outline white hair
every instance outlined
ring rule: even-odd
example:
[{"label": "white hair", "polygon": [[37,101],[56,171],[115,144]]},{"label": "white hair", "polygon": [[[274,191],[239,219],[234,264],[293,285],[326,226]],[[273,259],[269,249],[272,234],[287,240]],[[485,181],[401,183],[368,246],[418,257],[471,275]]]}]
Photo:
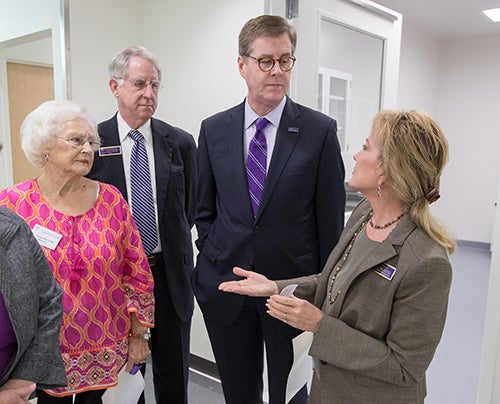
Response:
[{"label": "white hair", "polygon": [[97,138],[97,133],[95,121],[85,108],[69,100],[52,100],[43,103],[26,116],[21,126],[21,146],[27,158],[34,167],[41,168],[46,164],[44,149],[52,147],[55,142],[55,135],[60,134],[65,124],[69,121],[76,119],[81,119],[89,125],[95,137]]}]

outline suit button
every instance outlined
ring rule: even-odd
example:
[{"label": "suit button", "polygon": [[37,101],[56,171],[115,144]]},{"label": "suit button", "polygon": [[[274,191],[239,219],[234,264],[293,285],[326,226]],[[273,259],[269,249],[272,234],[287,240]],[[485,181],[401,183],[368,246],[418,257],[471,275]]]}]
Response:
[{"label": "suit button", "polygon": [[254,232],[255,233],[259,232],[259,226],[255,226],[253,230]]}]

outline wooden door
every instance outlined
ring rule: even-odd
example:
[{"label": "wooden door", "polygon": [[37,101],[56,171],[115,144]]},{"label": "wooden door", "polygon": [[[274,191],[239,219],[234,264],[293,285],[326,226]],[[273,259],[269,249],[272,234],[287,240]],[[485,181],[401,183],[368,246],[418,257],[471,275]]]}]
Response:
[{"label": "wooden door", "polygon": [[54,89],[53,68],[49,67],[11,62],[7,62],[8,98],[9,96],[9,113],[11,136],[12,157],[13,171],[13,179],[15,183],[39,176],[40,170],[32,166],[26,158],[21,147],[20,134],[20,128],[23,121],[27,114],[33,110],[43,102],[54,99]]}]

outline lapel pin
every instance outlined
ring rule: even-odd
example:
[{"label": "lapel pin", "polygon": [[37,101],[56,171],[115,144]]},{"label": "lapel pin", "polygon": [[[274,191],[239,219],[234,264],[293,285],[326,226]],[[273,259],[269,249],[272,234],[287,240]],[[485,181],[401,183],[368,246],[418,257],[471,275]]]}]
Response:
[{"label": "lapel pin", "polygon": [[294,133],[298,133],[299,132],[299,128],[297,127],[288,127],[288,132]]}]

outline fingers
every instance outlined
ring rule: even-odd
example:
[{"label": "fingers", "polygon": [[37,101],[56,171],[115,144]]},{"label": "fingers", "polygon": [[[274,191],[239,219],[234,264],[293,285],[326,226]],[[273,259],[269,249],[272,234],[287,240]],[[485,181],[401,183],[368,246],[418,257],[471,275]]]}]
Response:
[{"label": "fingers", "polygon": [[132,361],[128,360],[126,364],[126,369],[125,369],[128,374],[132,369],[134,365],[134,363]]},{"label": "fingers", "polygon": [[249,277],[252,272],[239,267],[234,267],[233,269],[233,273],[236,275],[241,276],[246,278]]},{"label": "fingers", "polygon": [[[223,282],[219,284],[218,289],[225,292],[239,293],[238,290],[240,286],[238,279],[237,281],[229,281]],[[239,267],[234,267],[233,269],[233,273],[238,276],[246,278],[248,278],[252,272],[253,271],[248,271],[243,269]]]},{"label": "fingers", "polygon": [[145,363],[147,358],[151,353],[151,352],[148,348],[146,351],[141,352],[133,351],[129,350],[127,363],[126,364],[126,372],[130,372],[135,365],[141,365]]},{"label": "fingers", "polygon": [[267,300],[266,305],[268,309],[267,313],[276,318],[286,323],[291,324],[296,316],[297,307],[300,300],[293,296],[291,297],[286,297],[278,295],[273,295]]},{"label": "fingers", "polygon": [[228,281],[221,283],[218,287],[218,289],[225,292],[229,292],[238,293],[235,289],[239,286],[238,281]]}]

